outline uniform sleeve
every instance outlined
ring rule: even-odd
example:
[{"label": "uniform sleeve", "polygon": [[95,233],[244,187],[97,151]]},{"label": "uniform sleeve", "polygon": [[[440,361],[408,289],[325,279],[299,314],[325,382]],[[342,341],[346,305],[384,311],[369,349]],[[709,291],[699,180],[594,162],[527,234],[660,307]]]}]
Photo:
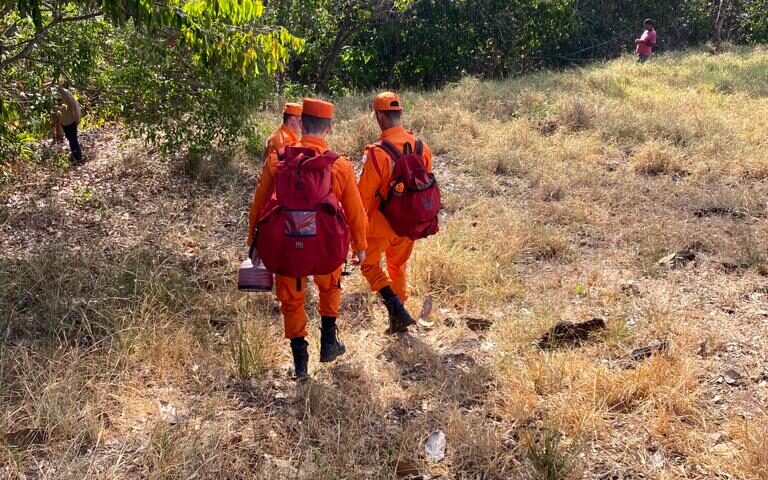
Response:
[{"label": "uniform sleeve", "polygon": [[360,193],[355,183],[355,175],[351,164],[347,159],[343,168],[343,182],[341,196],[340,200],[351,229],[351,237],[352,249],[355,251],[365,250],[367,246],[366,233],[367,235],[367,215],[362,203]]},{"label": "uniform sleeve", "polygon": [[432,152],[429,146],[423,143],[423,160],[428,173],[433,173],[433,157]]},{"label": "uniform sleeve", "polygon": [[259,182],[258,182],[249,213],[249,227],[247,244],[250,246],[253,243],[255,226],[259,215],[273,189],[274,185],[278,161],[276,152],[268,156],[264,164]]},{"label": "uniform sleeve", "polygon": [[270,135],[266,143],[265,154],[265,158],[268,158],[271,154],[276,152],[280,148],[282,143],[279,135],[279,131]]},{"label": "uniform sleeve", "polygon": [[373,163],[379,160],[380,155],[373,154],[374,148],[366,148],[364,155],[366,159],[363,165],[362,172],[358,184],[358,188],[363,207],[368,213],[372,212],[377,206],[377,194],[381,187],[382,178]]}]

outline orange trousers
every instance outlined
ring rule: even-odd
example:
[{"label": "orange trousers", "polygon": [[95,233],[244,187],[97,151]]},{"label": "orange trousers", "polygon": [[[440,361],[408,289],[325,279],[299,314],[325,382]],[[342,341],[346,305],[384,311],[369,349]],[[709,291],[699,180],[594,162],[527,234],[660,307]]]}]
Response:
[{"label": "orange trousers", "polygon": [[[390,237],[380,237],[368,238],[368,246],[366,250],[366,257],[361,267],[362,274],[368,282],[372,291],[376,292],[389,285],[403,303],[408,299],[407,289],[406,268],[408,260],[414,248],[414,241],[406,237],[401,237],[394,235]],[[384,272],[381,266],[381,260],[382,252],[385,256],[387,273]]]},{"label": "orange trousers", "polygon": [[[276,294],[280,302],[280,306],[284,319],[285,338],[289,339],[308,336],[307,327],[308,319],[305,309],[305,302],[307,282],[307,278],[301,278],[299,282],[296,277],[287,277],[275,274]],[[341,301],[341,278],[342,266],[329,275],[314,275],[313,280],[319,291],[319,315],[324,316],[338,317]]]}]

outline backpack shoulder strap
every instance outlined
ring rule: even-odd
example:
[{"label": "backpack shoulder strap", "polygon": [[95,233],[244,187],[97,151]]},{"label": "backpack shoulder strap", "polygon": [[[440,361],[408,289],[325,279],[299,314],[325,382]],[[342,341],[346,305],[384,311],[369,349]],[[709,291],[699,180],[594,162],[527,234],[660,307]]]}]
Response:
[{"label": "backpack shoulder strap", "polygon": [[415,152],[420,156],[418,157],[422,157],[424,144],[421,140],[417,138],[415,142]]},{"label": "backpack shoulder strap", "polygon": [[332,163],[336,161],[341,155],[331,150],[327,150],[320,155],[327,157],[328,157],[332,159]]},{"label": "backpack shoulder strap", "polygon": [[391,156],[393,160],[397,160],[401,155],[401,154],[394,145],[386,140],[380,140],[373,145],[377,146],[381,148]]}]

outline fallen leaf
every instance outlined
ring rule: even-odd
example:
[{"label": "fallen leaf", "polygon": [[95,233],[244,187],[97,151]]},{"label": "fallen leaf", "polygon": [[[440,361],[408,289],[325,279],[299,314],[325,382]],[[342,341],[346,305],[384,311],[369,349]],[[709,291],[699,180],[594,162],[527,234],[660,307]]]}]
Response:
[{"label": "fallen leaf", "polygon": [[432,311],[433,305],[433,301],[431,296],[427,296],[423,302],[421,313],[418,320],[418,323],[421,327],[429,329],[434,327],[434,322],[430,319]]},{"label": "fallen leaf", "polygon": [[175,425],[179,423],[181,419],[177,411],[176,407],[172,404],[166,401],[162,400],[158,400],[157,405],[158,405],[159,415],[160,419],[170,425]]},{"label": "fallen leaf", "polygon": [[445,458],[446,438],[445,434],[442,429],[438,429],[428,436],[425,443],[425,449],[428,459],[435,461],[440,461]]}]

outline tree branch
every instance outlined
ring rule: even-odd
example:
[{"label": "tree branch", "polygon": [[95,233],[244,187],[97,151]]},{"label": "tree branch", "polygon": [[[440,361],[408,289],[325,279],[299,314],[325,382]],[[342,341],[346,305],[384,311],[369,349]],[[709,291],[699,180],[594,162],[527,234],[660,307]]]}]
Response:
[{"label": "tree branch", "polygon": [[69,17],[60,16],[56,17],[47,25],[40,30],[35,35],[20,52],[1,62],[0,63],[0,70],[4,69],[9,65],[26,57],[54,26],[60,23],[81,21],[91,19],[102,15],[102,11],[98,11],[87,14]]}]

